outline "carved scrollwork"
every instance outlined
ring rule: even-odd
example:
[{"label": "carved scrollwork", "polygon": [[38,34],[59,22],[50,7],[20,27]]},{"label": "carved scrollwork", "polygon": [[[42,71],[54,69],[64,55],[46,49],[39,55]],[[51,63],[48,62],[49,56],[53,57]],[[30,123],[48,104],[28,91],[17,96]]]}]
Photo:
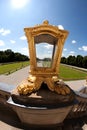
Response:
[{"label": "carved scrollwork", "polygon": [[49,89],[50,90],[57,93],[57,94],[64,95],[70,94],[70,89],[67,85],[62,82],[64,81],[60,81],[57,76],[51,77],[52,78],[47,77],[49,78],[37,77],[30,75],[27,80],[21,83],[17,88],[19,93],[23,95],[26,95],[39,90],[40,89],[43,82],[46,84],[47,84],[47,85]]},{"label": "carved scrollwork", "polygon": [[[54,26],[50,25],[48,21],[46,19],[41,25],[33,26],[35,27],[26,28],[24,29],[26,36],[28,40],[29,49],[30,57],[30,74],[31,74],[26,81],[21,83],[17,88],[19,93],[25,95],[31,93],[40,89],[43,82],[46,83],[49,89],[50,90],[57,93],[62,95],[66,95],[70,93],[70,90],[66,85],[59,83],[59,80],[57,76],[59,72],[59,68],[61,56],[64,43],[66,38],[68,34],[68,32],[64,30],[60,30],[57,26]],[[36,48],[35,48],[37,43],[43,43],[41,42],[46,42],[54,46],[53,50],[52,65],[50,68],[46,67],[48,68],[41,67],[37,67],[36,58]],[[57,77],[54,77],[55,76]]]}]

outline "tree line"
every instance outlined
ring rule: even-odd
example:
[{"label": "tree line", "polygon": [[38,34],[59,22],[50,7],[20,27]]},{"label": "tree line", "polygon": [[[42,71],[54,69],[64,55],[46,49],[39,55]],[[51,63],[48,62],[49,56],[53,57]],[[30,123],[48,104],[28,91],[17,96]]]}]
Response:
[{"label": "tree line", "polygon": [[[4,51],[0,51],[0,63],[12,62],[19,61],[28,61],[29,60],[28,56],[26,56],[20,53],[16,52],[16,53],[11,50],[12,49],[8,49]],[[67,57],[62,57],[61,59],[61,63],[70,65],[84,68],[87,68],[87,56],[83,56],[79,55],[75,56],[70,55],[70,56],[66,58]],[[47,60],[49,59],[45,59],[43,60]]]},{"label": "tree line", "polygon": [[25,61],[29,60],[28,56],[26,56],[22,54],[17,52],[15,53],[10,49],[8,49],[4,51],[0,51],[0,63],[12,62],[19,61]]},{"label": "tree line", "polygon": [[62,57],[61,59],[61,63],[62,63],[74,66],[85,68],[87,68],[87,56],[80,56],[82,55],[72,56],[70,54],[70,56],[66,58],[67,57]]}]

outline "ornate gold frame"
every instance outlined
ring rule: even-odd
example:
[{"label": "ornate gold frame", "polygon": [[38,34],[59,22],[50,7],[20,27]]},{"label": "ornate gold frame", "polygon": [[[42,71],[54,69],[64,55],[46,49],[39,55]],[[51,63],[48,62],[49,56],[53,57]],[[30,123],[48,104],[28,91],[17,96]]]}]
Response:
[{"label": "ornate gold frame", "polygon": [[[58,80],[59,68],[60,62],[62,51],[64,44],[65,41],[68,35],[68,31],[62,30],[61,30],[56,26],[51,26],[47,20],[43,22],[43,24],[35,26],[36,27],[24,28],[24,29],[28,42],[30,57],[30,74],[27,80],[28,81],[23,82],[21,86],[20,84],[18,87],[18,92],[25,95],[32,92],[36,91],[40,88],[42,83],[43,83],[47,84],[48,88],[52,91],[56,91],[59,94],[65,95],[69,93],[70,93],[70,89],[65,86],[55,84]],[[57,39],[55,44],[56,48],[56,50],[54,46],[53,57],[53,62],[51,67],[37,67],[36,60],[36,54],[35,41],[35,37],[39,36],[42,36],[46,34],[47,35],[49,35],[48,42],[50,39],[50,43],[52,39],[49,38],[54,37],[56,39]],[[40,38],[37,39],[41,38],[43,37],[38,37]],[[42,40],[43,42],[44,38]]]},{"label": "ornate gold frame", "polygon": [[[62,51],[65,40],[66,39],[68,35],[68,31],[58,29],[58,27],[56,26],[49,25],[48,21],[44,21],[43,24],[35,26],[36,27],[24,28],[24,29],[28,42],[30,57],[30,73],[33,75],[42,76],[46,76],[46,77],[58,75],[59,71],[59,67]],[[42,34],[49,34],[58,39],[57,44],[57,49],[54,56],[54,60],[51,68],[45,68],[37,67],[36,64],[36,53],[34,39],[35,36],[41,35]]]}]

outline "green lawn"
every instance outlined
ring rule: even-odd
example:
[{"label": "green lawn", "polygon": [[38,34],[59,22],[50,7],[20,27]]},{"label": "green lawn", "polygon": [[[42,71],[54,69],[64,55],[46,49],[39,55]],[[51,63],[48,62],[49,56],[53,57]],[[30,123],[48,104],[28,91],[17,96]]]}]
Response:
[{"label": "green lawn", "polygon": [[7,64],[0,65],[0,74],[9,74],[22,68],[29,65],[29,61],[25,61],[27,62],[19,62]]},{"label": "green lawn", "polygon": [[85,79],[87,77],[87,73],[79,70],[75,69],[62,65],[60,65],[60,70],[59,77],[64,80],[74,80]]},{"label": "green lawn", "polygon": [[43,61],[43,67],[51,67],[51,61]]},{"label": "green lawn", "polygon": [[[87,75],[87,73],[76,69],[71,68],[61,64],[60,66],[60,70],[59,77],[60,78],[64,80],[73,80],[86,79]],[[0,65],[0,74],[9,74],[18,70],[24,67],[29,65],[29,61],[25,61],[27,62],[21,62],[13,63],[2,65]]]}]

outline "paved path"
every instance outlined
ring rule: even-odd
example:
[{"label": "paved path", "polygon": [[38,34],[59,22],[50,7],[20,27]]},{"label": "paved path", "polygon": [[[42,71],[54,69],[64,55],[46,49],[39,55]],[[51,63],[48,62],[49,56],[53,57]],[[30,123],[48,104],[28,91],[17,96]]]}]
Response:
[{"label": "paved path", "polygon": [[[27,78],[29,73],[28,74],[29,70],[29,67],[26,67],[13,73],[7,76],[5,75],[0,75],[0,82],[5,83],[9,85],[14,85],[15,86],[21,82],[23,80]],[[80,80],[76,81],[68,81],[64,82],[67,83],[72,89],[76,90],[80,90],[83,86],[85,84],[85,80]],[[19,128],[15,128],[15,127],[8,124],[2,121],[0,121],[0,129],[7,130],[22,130]],[[84,130],[86,130],[85,128]]]},{"label": "paved path", "polygon": [[[5,83],[6,84],[3,86],[8,86],[6,87],[10,86],[10,88],[12,84],[13,85],[15,86],[20,83],[20,82],[28,77],[29,67],[26,67],[13,73],[9,75],[0,75],[0,81],[1,83]],[[10,124],[6,122],[8,122],[8,119],[11,120],[12,123],[11,124],[13,123],[14,125],[14,121],[11,119],[9,119],[7,115],[6,117],[4,116],[0,113],[0,129],[3,130],[23,130],[19,128],[14,127],[16,126],[8,125]],[[7,121],[2,121],[5,120]],[[11,118],[11,115],[10,116]]]},{"label": "paved path", "polygon": [[22,130],[22,129],[14,127],[15,126],[10,126],[10,125],[1,121],[0,122],[0,129],[3,130]]},{"label": "paved path", "polygon": [[17,85],[18,84],[23,80],[27,78],[29,73],[28,74],[29,70],[29,67],[25,67],[25,68],[19,70],[9,75],[0,75],[0,82],[5,83],[11,85]]},{"label": "paved path", "polygon": [[75,80],[73,81],[66,81],[65,83],[69,85],[69,87],[76,91],[78,91],[82,89],[85,85],[86,84],[86,80]]},{"label": "paved path", "polygon": [[[5,83],[9,85],[14,85],[14,86],[18,85],[21,81],[27,78],[29,74],[29,67],[26,67],[13,73],[9,75],[0,75],[0,82]],[[67,83],[72,89],[76,90],[80,90],[84,85],[86,81],[84,80],[79,80],[75,81],[68,81],[64,82]]]}]

